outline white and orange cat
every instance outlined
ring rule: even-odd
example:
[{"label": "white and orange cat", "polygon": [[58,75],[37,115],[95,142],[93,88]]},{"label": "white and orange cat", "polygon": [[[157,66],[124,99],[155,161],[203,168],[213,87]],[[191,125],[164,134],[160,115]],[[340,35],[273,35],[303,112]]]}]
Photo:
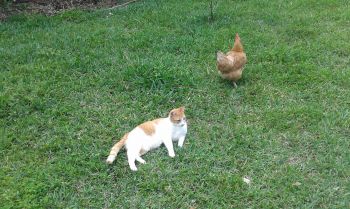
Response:
[{"label": "white and orange cat", "polygon": [[158,147],[162,144],[164,144],[168,151],[168,155],[171,157],[175,157],[173,146],[173,141],[178,141],[178,146],[182,148],[187,132],[187,125],[186,118],[184,112],[184,106],[176,109],[171,110],[167,118],[160,118],[150,121],[145,122],[135,128],[130,132],[125,134],[120,141],[115,144],[112,148],[108,157],[106,161],[109,164],[113,163],[120,149],[125,145],[127,152],[128,162],[131,170],[137,171],[137,168],[135,164],[135,160],[143,164],[147,162],[140,157],[149,151]]}]

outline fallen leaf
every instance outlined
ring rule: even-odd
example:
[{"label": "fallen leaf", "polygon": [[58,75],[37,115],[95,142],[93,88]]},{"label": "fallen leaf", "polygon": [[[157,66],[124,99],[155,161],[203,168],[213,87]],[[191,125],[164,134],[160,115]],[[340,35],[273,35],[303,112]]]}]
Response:
[{"label": "fallen leaf", "polygon": [[251,183],[251,179],[248,177],[243,177],[243,181],[247,184],[249,185]]},{"label": "fallen leaf", "polygon": [[296,182],[291,185],[295,186],[300,186],[302,184],[300,182]]}]

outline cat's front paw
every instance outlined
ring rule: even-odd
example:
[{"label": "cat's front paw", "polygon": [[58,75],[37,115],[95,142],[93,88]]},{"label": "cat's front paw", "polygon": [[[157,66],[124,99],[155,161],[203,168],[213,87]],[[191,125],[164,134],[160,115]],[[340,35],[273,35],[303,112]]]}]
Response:
[{"label": "cat's front paw", "polygon": [[169,153],[169,156],[173,158],[175,157],[175,153]]},{"label": "cat's front paw", "polygon": [[182,148],[185,140],[185,137],[181,137],[178,142],[178,147]]}]

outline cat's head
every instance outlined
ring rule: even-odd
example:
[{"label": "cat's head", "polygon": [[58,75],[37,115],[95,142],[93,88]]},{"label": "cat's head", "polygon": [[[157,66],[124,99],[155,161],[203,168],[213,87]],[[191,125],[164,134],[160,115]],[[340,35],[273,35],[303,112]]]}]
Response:
[{"label": "cat's head", "polygon": [[179,126],[184,126],[186,123],[186,117],[184,113],[185,109],[184,107],[179,107],[181,108],[177,108],[170,111],[169,116],[170,120],[174,125]]}]

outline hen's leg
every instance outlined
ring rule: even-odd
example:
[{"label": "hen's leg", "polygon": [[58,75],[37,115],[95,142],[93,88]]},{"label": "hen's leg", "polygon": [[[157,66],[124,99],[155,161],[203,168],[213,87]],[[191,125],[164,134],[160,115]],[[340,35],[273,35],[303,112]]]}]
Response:
[{"label": "hen's leg", "polygon": [[235,81],[233,81],[234,88],[237,88],[237,85]]}]

